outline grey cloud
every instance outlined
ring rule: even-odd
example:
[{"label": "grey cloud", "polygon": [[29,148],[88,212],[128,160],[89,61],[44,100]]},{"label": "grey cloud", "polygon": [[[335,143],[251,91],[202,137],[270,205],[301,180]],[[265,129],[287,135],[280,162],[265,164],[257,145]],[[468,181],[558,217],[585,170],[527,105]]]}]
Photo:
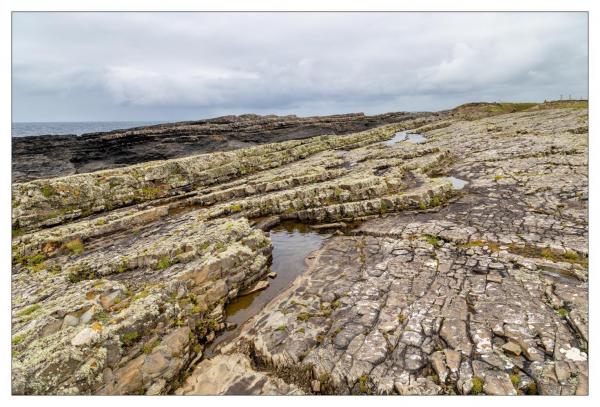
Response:
[{"label": "grey cloud", "polygon": [[13,108],[15,121],[88,120],[168,120],[191,119],[212,115],[248,112],[269,113],[325,114],[355,111],[370,113],[404,110],[438,110],[469,101],[489,100],[541,100],[569,93],[579,97],[587,97],[587,14],[583,13],[16,13],[13,17]]}]

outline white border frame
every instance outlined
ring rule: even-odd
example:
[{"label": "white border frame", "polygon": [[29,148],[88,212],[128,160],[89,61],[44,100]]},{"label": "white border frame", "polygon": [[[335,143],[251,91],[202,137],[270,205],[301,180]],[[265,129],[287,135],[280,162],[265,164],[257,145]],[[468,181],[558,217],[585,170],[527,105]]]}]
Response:
[{"label": "white border frame", "polygon": [[[166,399],[161,397],[88,397],[11,396],[10,317],[10,262],[10,230],[11,146],[11,11],[589,11],[589,68],[590,129],[595,130],[599,114],[597,101],[599,68],[597,46],[600,23],[600,2],[596,0],[585,1],[581,0],[567,1],[553,0],[538,1],[530,0],[488,0],[484,1],[464,0],[425,0],[401,3],[393,0],[350,0],[325,2],[321,0],[245,0],[212,1],[194,0],[173,0],[169,1],[147,0],[56,0],[52,2],[41,0],[2,0],[0,4],[0,59],[1,63],[0,94],[0,111],[2,135],[0,139],[2,197],[1,204],[0,229],[2,270],[2,290],[0,310],[2,331],[1,352],[2,367],[0,379],[0,386],[4,403],[58,406],[71,405],[80,407],[82,402],[88,406],[103,405],[107,403],[128,404],[141,402],[147,405],[160,405],[164,403],[193,404],[215,403],[220,407],[224,405],[283,405],[290,406],[311,403],[327,405],[342,403],[349,406],[370,403],[393,405],[404,403],[459,406],[497,405],[509,403],[524,404],[539,403],[563,405],[567,403],[590,404],[599,392],[594,388],[594,381],[599,376],[595,355],[598,343],[598,326],[596,322],[598,283],[594,271],[598,270],[598,261],[592,248],[600,247],[597,230],[598,224],[597,206],[599,170],[600,165],[593,160],[589,164],[589,198],[590,296],[590,337],[591,343],[589,396],[568,398],[562,397],[518,397],[508,400],[502,397],[463,397],[459,396],[405,397],[396,396],[363,398],[355,396],[345,397],[263,397],[241,396],[219,397],[182,397]],[[598,143],[590,134],[589,146],[591,159],[599,150]]]}]

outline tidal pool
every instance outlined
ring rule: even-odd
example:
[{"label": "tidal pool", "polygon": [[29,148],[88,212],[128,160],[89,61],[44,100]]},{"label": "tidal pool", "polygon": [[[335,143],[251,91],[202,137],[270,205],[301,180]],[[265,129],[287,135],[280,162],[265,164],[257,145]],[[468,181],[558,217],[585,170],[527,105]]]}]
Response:
[{"label": "tidal pool", "polygon": [[409,133],[406,131],[402,131],[394,134],[392,138],[381,143],[387,146],[393,146],[399,142],[406,141],[415,144],[419,144],[423,143],[428,140],[420,134],[414,133]]},{"label": "tidal pool", "polygon": [[452,176],[448,177],[447,177],[451,182],[453,188],[459,190],[464,188],[469,182],[465,180],[460,179]]},{"label": "tidal pool", "polygon": [[220,333],[205,351],[206,357],[211,357],[220,346],[238,335],[241,325],[257,313],[274,298],[289,286],[306,268],[304,260],[308,254],[320,248],[322,244],[331,234],[318,232],[303,224],[285,222],[270,230],[270,236],[273,246],[271,271],[276,272],[277,276],[273,279],[269,279],[269,286],[264,290],[236,298],[225,307],[226,322],[238,324],[235,329]]}]

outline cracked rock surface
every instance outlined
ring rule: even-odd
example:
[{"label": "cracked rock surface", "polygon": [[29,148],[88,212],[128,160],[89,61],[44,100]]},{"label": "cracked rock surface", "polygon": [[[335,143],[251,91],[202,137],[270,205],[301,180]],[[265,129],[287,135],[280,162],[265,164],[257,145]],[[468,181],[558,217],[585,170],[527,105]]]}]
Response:
[{"label": "cracked rock surface", "polygon": [[[56,178],[13,184],[12,385],[14,394],[497,394],[588,394],[587,110],[580,109],[536,109],[490,117],[425,116],[352,134],[320,136]],[[342,228],[306,259],[307,270],[241,328],[241,334],[212,357],[205,357],[206,348],[226,326],[225,308],[230,301],[267,280],[273,246],[265,231],[282,220]],[[383,143],[405,129],[424,135],[425,143]],[[454,188],[456,178],[468,182],[462,190]]]},{"label": "cracked rock surface", "polygon": [[[447,168],[448,173],[469,183],[459,199],[435,212],[391,214],[365,222],[345,236],[332,237],[308,261],[308,271],[244,327],[239,341],[247,343],[253,355],[283,377],[287,371],[309,369],[321,392],[340,394],[478,394],[503,395],[526,394],[580,395],[588,392],[587,338],[588,333],[587,232],[587,135],[576,130],[588,123],[585,110],[553,110],[512,114],[474,121],[461,121],[444,128],[425,133],[427,147],[443,147],[460,157]],[[223,353],[235,353],[235,345],[223,348]],[[312,391],[305,380],[304,391]]]}]

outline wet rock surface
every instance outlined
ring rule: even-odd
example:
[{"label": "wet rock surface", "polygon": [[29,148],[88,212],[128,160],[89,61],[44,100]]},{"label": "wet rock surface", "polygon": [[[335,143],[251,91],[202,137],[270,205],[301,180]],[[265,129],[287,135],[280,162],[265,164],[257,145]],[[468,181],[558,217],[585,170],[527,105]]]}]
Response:
[{"label": "wet rock surface", "polygon": [[[586,109],[540,109],[471,120],[419,118],[347,135],[321,136],[298,140],[13,185],[12,353],[13,394],[470,394],[587,394],[588,289],[587,130]],[[283,220],[319,225],[336,233],[306,259],[307,271],[242,327],[239,337],[219,349],[222,354],[207,358],[204,350],[225,328],[224,307],[244,292],[268,285],[272,244],[266,231]],[[380,144],[402,130],[423,135],[425,143]],[[468,182],[456,189],[450,176]]]}]

